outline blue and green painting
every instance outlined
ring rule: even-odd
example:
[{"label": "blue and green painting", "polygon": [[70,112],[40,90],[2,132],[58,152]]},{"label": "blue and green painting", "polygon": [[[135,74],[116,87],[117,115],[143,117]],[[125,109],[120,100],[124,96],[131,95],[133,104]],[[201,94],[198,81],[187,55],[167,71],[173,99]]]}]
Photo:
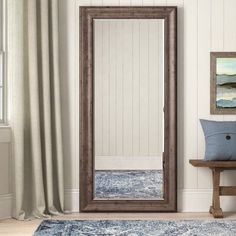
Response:
[{"label": "blue and green painting", "polygon": [[235,108],[236,106],[236,58],[217,58],[216,61],[216,106],[219,108]]}]

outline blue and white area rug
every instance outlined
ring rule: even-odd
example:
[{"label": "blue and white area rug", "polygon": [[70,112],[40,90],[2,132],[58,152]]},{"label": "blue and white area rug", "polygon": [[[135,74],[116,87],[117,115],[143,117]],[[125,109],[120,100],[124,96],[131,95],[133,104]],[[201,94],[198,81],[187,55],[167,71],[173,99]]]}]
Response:
[{"label": "blue and white area rug", "polygon": [[70,236],[136,236],[177,236],[181,235],[186,236],[232,236],[236,235],[236,221],[230,220],[179,220],[175,221],[155,220],[107,220],[72,220],[68,221],[52,220],[44,220],[40,225],[34,234],[34,236],[47,236],[51,235]]},{"label": "blue and white area rug", "polygon": [[103,170],[96,170],[95,175],[95,197],[98,198],[163,198],[163,170],[113,170],[109,171]]}]

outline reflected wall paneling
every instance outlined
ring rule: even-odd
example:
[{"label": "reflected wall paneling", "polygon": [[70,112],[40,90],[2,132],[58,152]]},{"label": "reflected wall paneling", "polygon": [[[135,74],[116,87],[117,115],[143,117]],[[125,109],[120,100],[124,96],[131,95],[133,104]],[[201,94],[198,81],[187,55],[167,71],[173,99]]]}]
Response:
[{"label": "reflected wall paneling", "polygon": [[[144,157],[162,158],[163,143],[161,138],[163,134],[163,121],[162,117],[163,105],[163,86],[162,81],[155,79],[161,77],[163,73],[162,63],[163,55],[163,51],[161,48],[163,41],[159,35],[162,35],[164,29],[162,25],[155,21],[151,22],[145,21],[140,22],[134,21],[126,22],[119,20],[114,20],[110,22],[102,21],[96,22],[95,41],[95,72],[96,76],[95,81],[96,90],[95,99],[96,104],[95,121],[96,146],[95,151],[96,158],[117,156],[125,158],[130,157],[142,160],[141,165],[148,159]],[[162,169],[162,163],[160,160],[158,169]],[[123,49],[126,53],[122,56]]]}]

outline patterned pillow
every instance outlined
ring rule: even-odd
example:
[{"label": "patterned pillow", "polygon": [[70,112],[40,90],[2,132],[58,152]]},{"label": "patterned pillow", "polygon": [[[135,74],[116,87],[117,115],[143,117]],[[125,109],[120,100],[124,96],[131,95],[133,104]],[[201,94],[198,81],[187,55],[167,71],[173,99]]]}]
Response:
[{"label": "patterned pillow", "polygon": [[200,122],[204,133],[205,139],[205,160],[236,160],[236,121],[215,121],[200,119]]}]

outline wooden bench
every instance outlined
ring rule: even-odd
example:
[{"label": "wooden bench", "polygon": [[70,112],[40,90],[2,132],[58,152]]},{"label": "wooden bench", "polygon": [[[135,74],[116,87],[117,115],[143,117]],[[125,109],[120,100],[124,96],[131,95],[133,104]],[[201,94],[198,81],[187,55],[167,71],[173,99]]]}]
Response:
[{"label": "wooden bench", "polygon": [[193,159],[188,161],[195,167],[207,167],[211,169],[212,171],[213,189],[212,206],[210,206],[210,210],[209,211],[214,217],[215,218],[223,218],[223,214],[222,210],[220,206],[220,196],[236,196],[236,186],[220,186],[220,172],[224,171],[225,170],[231,170],[236,169],[236,161],[209,161]]}]

